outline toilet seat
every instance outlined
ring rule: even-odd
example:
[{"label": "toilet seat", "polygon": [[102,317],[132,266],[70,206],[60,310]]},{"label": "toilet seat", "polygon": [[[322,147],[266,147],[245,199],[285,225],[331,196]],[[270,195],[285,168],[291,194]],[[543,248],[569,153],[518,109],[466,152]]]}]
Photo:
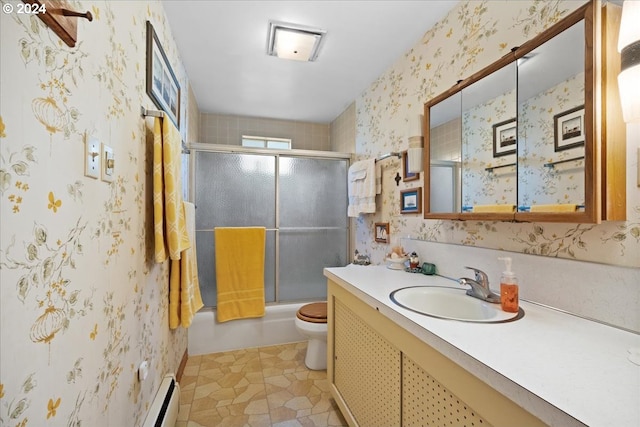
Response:
[{"label": "toilet seat", "polygon": [[303,321],[313,323],[327,323],[327,302],[318,302],[304,305],[298,310],[296,314],[297,318]]}]

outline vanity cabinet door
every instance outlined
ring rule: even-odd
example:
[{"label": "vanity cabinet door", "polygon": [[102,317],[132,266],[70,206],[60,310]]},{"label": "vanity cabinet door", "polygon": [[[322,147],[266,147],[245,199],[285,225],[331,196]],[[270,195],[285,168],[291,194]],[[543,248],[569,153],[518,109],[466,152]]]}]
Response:
[{"label": "vanity cabinet door", "polygon": [[400,397],[401,353],[373,329],[361,318],[345,304],[335,299],[334,308],[335,317],[334,326],[334,384],[359,426],[400,426]]},{"label": "vanity cabinet door", "polygon": [[491,427],[490,423],[477,414],[464,402],[436,380],[425,370],[403,353],[402,362],[402,426],[435,426],[439,425],[456,426],[480,426]]}]

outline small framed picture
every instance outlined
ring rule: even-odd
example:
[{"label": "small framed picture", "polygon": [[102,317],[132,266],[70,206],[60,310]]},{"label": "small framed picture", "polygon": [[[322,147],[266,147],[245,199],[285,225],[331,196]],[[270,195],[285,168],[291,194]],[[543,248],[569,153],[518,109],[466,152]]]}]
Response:
[{"label": "small framed picture", "polygon": [[554,148],[556,152],[584,145],[585,139],[584,112],[584,105],[582,105],[558,114],[554,116]]},{"label": "small framed picture", "polygon": [[412,189],[400,191],[401,214],[422,213],[422,187]]},{"label": "small framed picture", "polygon": [[179,130],[180,120],[180,99],[181,93],[178,81],[171,67],[164,51],[160,43],[157,35],[151,23],[147,20],[146,24],[147,36],[146,81],[146,92],[158,108],[162,109]]},{"label": "small framed picture", "polygon": [[389,243],[389,223],[375,223],[375,241],[381,243]]},{"label": "small framed picture", "polygon": [[498,157],[516,153],[517,132],[516,119],[514,118],[493,125],[493,157]]},{"label": "small framed picture", "polygon": [[403,177],[403,181],[408,182],[406,181],[411,181],[419,179],[419,173],[413,173],[409,172],[408,153],[406,150],[402,152],[402,161]]}]

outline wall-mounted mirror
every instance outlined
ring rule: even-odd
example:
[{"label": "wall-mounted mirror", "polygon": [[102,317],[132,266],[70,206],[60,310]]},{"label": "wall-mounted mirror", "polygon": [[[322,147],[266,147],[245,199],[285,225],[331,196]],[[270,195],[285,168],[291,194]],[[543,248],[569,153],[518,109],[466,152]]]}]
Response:
[{"label": "wall-mounted mirror", "polygon": [[429,132],[431,141],[428,147],[430,160],[430,180],[433,184],[430,188],[430,212],[435,213],[444,213],[459,212],[461,208],[461,169],[462,149],[461,138],[462,134],[461,123],[461,93],[457,92],[434,106],[430,111],[430,125]]},{"label": "wall-mounted mirror", "polygon": [[[580,21],[535,49],[518,59],[518,212],[569,212],[584,211],[585,203],[585,39],[585,21]],[[544,72],[552,68],[554,73]]]},{"label": "wall-mounted mirror", "polygon": [[595,105],[595,100],[617,98],[617,86],[611,76],[598,69],[604,57],[609,61],[617,54],[613,49],[615,13],[611,12],[607,25],[602,26],[601,17],[606,11],[597,0],[581,7],[550,28],[484,69],[464,80],[425,104],[425,187],[431,194],[424,198],[424,218],[573,222],[591,223],[613,218],[599,202],[611,191],[600,182],[600,173],[604,177],[616,172],[611,168],[604,170],[598,159],[600,151],[626,143],[617,132],[616,141],[605,143],[611,129],[625,128],[620,118]]},{"label": "wall-mounted mirror", "polygon": [[517,201],[516,158],[516,75],[515,56],[510,54],[466,80],[459,82],[456,86],[425,104],[426,133],[425,138],[425,165],[428,165],[429,173],[425,173],[425,188],[429,188],[430,196],[424,199],[425,218],[487,218],[496,216],[500,219],[512,219]]},{"label": "wall-mounted mirror", "polygon": [[516,177],[516,62],[512,62],[461,90],[462,105],[462,212],[500,212],[513,213],[515,209],[517,184]]}]

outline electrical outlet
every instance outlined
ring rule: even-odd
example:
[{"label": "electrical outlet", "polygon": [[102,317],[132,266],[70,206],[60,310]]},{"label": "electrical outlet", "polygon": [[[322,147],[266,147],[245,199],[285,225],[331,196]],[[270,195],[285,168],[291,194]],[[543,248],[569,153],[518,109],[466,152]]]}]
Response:
[{"label": "electrical outlet", "polygon": [[109,182],[113,181],[114,174],[114,170],[115,162],[113,149],[109,146],[102,144],[102,161],[103,165],[102,170],[102,180]]},{"label": "electrical outlet", "polygon": [[85,151],[84,155],[85,161],[85,176],[97,179],[100,175],[100,166],[101,162],[100,147],[100,143],[97,138],[93,137],[88,137],[85,143]]}]

